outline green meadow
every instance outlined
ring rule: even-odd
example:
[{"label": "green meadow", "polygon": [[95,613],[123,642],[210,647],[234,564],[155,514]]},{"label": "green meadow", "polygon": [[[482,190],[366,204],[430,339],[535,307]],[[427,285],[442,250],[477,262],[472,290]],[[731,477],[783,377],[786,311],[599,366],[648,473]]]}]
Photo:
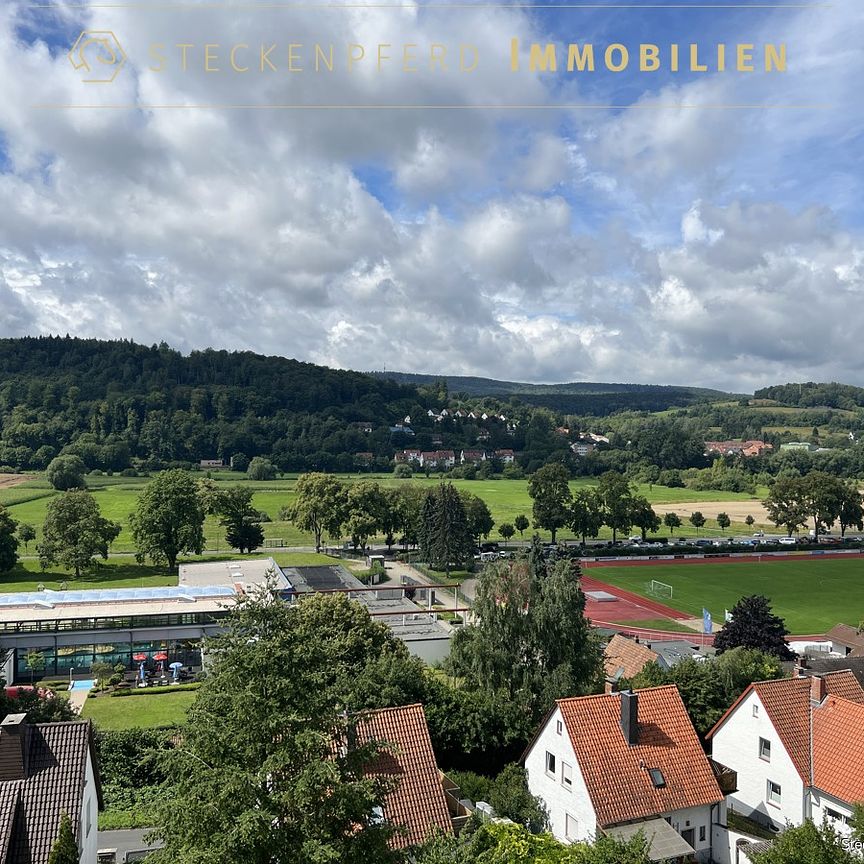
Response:
[{"label": "green meadow", "polygon": [[857,626],[864,618],[864,559],[800,559],[780,562],[709,564],[680,564],[593,568],[588,572],[594,578],[648,597],[649,581],[657,580],[673,586],[673,598],[653,598],[700,618],[703,607],[709,609],[718,626],[724,621],[724,609],[730,609],[740,597],[755,594],[766,595],[771,601],[774,613],[784,618],[789,631],[794,634],[822,634],[839,622]]}]

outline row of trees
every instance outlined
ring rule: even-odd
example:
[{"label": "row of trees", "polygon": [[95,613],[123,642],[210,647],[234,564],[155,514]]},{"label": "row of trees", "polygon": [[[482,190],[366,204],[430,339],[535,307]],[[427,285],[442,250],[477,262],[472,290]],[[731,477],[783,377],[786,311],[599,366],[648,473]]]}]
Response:
[{"label": "row of trees", "polygon": [[861,493],[855,484],[821,471],[813,471],[804,476],[778,477],[770,488],[768,496],[763,502],[771,520],[777,526],[784,526],[790,535],[804,526],[812,519],[815,537],[829,528],[838,520],[843,535],[849,527],[864,529],[864,510]]}]

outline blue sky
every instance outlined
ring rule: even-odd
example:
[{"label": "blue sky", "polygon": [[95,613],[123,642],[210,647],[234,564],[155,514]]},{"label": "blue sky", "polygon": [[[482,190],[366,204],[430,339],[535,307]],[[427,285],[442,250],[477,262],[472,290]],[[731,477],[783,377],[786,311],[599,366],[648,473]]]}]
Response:
[{"label": "blue sky", "polygon": [[[862,208],[864,118],[856,82],[864,75],[862,5],[849,0],[825,8],[593,9],[502,8],[230,12],[81,9],[47,13],[10,0],[0,14],[0,194],[8,204],[0,218],[0,336],[51,331],[168,342],[186,351],[207,345],[278,353],[335,366],[376,369],[385,345],[390,368],[539,381],[610,380],[700,384],[743,390],[782,380],[835,378],[864,384],[859,334],[864,326]],[[483,66],[472,76],[386,72],[250,76],[154,73],[146,67],[149,44],[179,39],[195,42],[362,42],[479,44]],[[504,63],[510,37],[543,42],[643,43],[787,42],[790,70],[786,75],[691,73],[512,74]],[[82,29],[113,29],[130,58],[114,84],[86,86],[68,63],[65,52]],[[237,110],[218,105],[285,103],[463,104],[459,110]],[[490,110],[479,105],[577,103],[624,105],[617,110]],[[45,105],[125,105],[121,108],[40,108]],[[743,103],[760,107],[722,110],[702,106]],[[153,105],[199,105],[195,108],[151,109]]]}]

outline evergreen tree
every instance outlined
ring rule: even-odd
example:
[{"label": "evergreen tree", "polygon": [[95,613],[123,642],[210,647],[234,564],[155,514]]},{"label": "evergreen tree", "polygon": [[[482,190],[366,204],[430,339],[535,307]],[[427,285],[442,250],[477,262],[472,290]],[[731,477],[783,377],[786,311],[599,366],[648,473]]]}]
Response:
[{"label": "evergreen tree", "polygon": [[718,654],[736,647],[753,648],[775,656],[783,660],[793,659],[795,655],[788,646],[784,637],[789,633],[782,618],[773,614],[768,599],[760,595],[753,595],[740,599],[731,610],[732,620],[726,623],[715,638],[714,644]]},{"label": "evergreen tree", "polygon": [[443,570],[449,575],[452,566],[462,567],[472,560],[473,543],[462,498],[451,483],[442,483],[428,494],[422,508],[421,523],[419,537],[421,550],[427,562],[435,569]]},{"label": "evergreen tree", "polygon": [[48,859],[48,864],[79,864],[80,855],[73,831],[69,814],[64,812],[62,816],[58,835],[51,849]]}]

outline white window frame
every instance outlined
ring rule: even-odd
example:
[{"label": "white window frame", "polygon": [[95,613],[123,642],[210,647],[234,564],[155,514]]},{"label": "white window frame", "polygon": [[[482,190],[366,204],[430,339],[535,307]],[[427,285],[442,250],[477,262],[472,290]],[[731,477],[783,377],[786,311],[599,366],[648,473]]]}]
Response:
[{"label": "white window frame", "polygon": [[561,765],[561,782],[564,787],[572,791],[573,781],[573,767],[568,763],[562,760]]},{"label": "white window frame", "polygon": [[752,716],[755,718],[759,716],[759,707],[758,703],[754,703],[752,706]]},{"label": "white window frame", "polygon": [[771,762],[771,740],[759,736],[759,757],[762,761]]},{"label": "white window frame", "polygon": [[[578,819],[570,814],[569,812],[565,811],[565,838],[572,841],[578,840],[579,832],[579,826]],[[571,835],[571,822],[572,824],[573,833]]]},{"label": "white window frame", "polygon": [[[782,789],[781,785],[769,779],[766,786],[766,802],[771,805],[779,807],[782,803]],[[777,791],[775,800],[773,789],[772,787],[776,787]]]},{"label": "white window frame", "polygon": [[545,756],[545,769],[547,776],[556,777],[556,759],[555,755],[549,751],[546,751]]}]

